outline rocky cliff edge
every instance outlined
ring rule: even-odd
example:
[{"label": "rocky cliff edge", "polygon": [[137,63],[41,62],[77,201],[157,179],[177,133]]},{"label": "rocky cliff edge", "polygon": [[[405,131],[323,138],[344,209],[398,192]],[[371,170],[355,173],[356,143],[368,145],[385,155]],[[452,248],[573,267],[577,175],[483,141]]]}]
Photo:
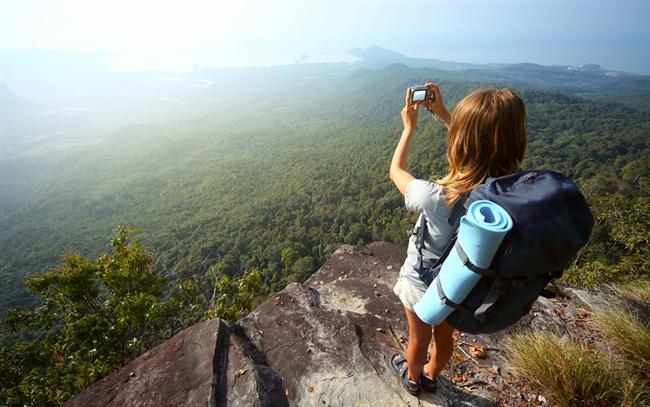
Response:
[{"label": "rocky cliff edge", "polygon": [[290,406],[479,406],[532,404],[547,405],[545,395],[535,394],[510,371],[505,361],[502,338],[517,329],[543,329],[597,343],[588,329],[587,319],[592,308],[601,302],[610,300],[603,294],[559,287],[559,296],[552,300],[539,298],[531,312],[514,327],[494,335],[474,335],[456,334],[455,354],[448,368],[444,370],[437,394],[422,394],[418,399],[402,389],[386,362],[393,353],[405,353],[408,332],[403,307],[391,290],[406,254],[404,248],[386,242],[374,242],[362,248],[342,245],[322,267],[303,284],[290,284],[236,324],[214,319],[187,328],[111,375],[99,381],[65,404],[70,407],[107,406]]}]

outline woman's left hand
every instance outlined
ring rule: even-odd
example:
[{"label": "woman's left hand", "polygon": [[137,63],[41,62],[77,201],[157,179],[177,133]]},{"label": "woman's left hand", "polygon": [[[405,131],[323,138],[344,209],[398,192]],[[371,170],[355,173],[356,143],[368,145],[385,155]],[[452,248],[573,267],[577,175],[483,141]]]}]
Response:
[{"label": "woman's left hand", "polygon": [[411,132],[416,129],[419,114],[418,109],[419,105],[413,102],[412,90],[408,87],[406,94],[405,105],[401,112],[401,115],[404,127],[404,130]]},{"label": "woman's left hand", "polygon": [[449,128],[451,120],[451,116],[446,107],[444,103],[443,98],[438,86],[434,83],[429,82],[425,85],[433,95],[433,101],[428,100],[421,102],[422,106],[430,112],[435,115],[441,118]]}]

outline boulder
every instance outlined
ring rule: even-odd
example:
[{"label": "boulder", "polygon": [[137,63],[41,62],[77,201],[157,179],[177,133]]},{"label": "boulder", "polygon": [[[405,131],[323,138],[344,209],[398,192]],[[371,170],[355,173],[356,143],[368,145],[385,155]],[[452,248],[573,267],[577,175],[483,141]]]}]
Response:
[{"label": "boulder", "polygon": [[66,403],[66,406],[82,407],[93,406],[185,406],[214,405],[213,384],[218,378],[214,363],[227,338],[227,326],[223,321],[216,319],[197,324],[180,332],[159,346],[149,351],[118,371],[99,381]]}]

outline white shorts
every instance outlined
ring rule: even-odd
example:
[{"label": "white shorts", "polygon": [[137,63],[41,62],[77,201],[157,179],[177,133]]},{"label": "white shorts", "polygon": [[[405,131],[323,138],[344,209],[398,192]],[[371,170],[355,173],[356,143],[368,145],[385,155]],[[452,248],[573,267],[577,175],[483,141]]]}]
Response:
[{"label": "white shorts", "polygon": [[413,306],[421,299],[425,292],[420,288],[411,283],[408,278],[401,276],[398,279],[398,280],[393,289],[393,292],[399,297],[401,301],[408,310],[413,311]]}]

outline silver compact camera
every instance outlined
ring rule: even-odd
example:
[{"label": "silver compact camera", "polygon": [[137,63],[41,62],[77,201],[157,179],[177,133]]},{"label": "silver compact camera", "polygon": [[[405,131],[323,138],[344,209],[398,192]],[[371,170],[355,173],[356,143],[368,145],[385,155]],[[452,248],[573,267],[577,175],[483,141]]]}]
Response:
[{"label": "silver compact camera", "polygon": [[425,86],[420,85],[418,86],[411,86],[410,88],[412,92],[412,98],[413,102],[418,102],[427,101],[434,102],[434,93],[429,89]]}]

